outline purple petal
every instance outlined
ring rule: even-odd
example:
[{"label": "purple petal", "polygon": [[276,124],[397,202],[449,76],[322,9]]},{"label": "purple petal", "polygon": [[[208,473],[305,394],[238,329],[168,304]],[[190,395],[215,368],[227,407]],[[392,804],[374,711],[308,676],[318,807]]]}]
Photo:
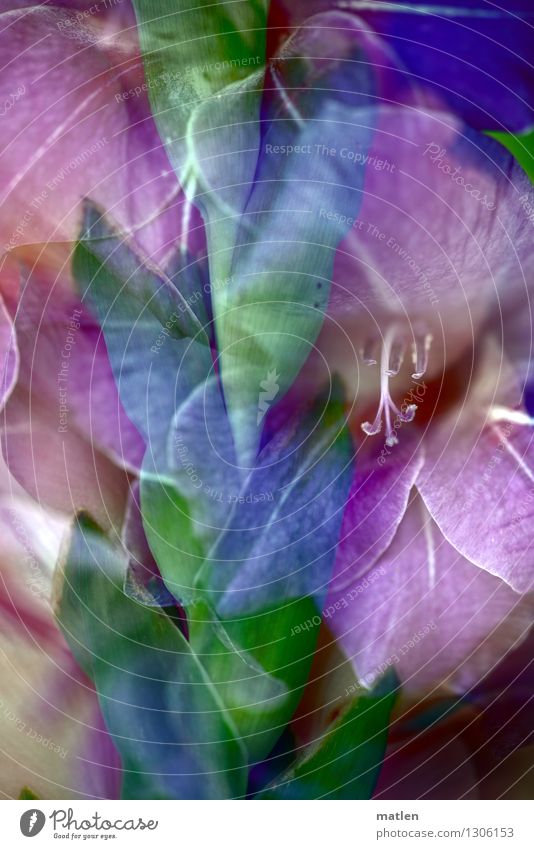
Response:
[{"label": "purple petal", "polygon": [[126,474],[100,453],[73,427],[67,427],[66,432],[58,432],[57,407],[50,407],[32,396],[21,386],[16,386],[5,408],[2,425],[2,448],[5,460],[10,472],[26,491],[37,501],[60,511],[73,514],[84,508],[105,528],[121,526],[128,483]]},{"label": "purple petal", "polygon": [[530,0],[514,0],[503,8],[485,0],[437,0],[431,12],[424,3],[398,3],[398,12],[388,3],[374,2],[372,10],[363,10],[362,16],[388,43],[405,69],[409,80],[414,76],[422,87],[431,86],[438,98],[443,100],[470,125],[482,130],[505,130],[516,132],[527,129],[532,125],[534,117],[533,103],[534,75],[531,58],[533,12]]},{"label": "purple petal", "polygon": [[131,471],[139,469],[144,453],[144,441],[123,410],[109,361],[104,339],[99,327],[82,303],[68,293],[58,280],[54,283],[32,277],[26,283],[17,307],[16,328],[21,360],[20,383],[52,411],[56,412],[59,433],[72,426],[98,450],[105,454],[119,466]]},{"label": "purple petal", "polygon": [[19,367],[19,353],[15,337],[13,325],[2,298],[0,297],[0,398],[0,409],[2,408],[9,397],[17,380]]},{"label": "purple petal", "polygon": [[[398,103],[415,86],[457,114],[467,123],[480,130],[504,130],[518,132],[531,128],[534,117],[534,73],[531,58],[532,26],[534,15],[530,0],[514,0],[504,8],[486,0],[438,0],[430,5],[419,2],[375,2],[361,3],[348,0],[341,7],[356,14],[352,16],[363,31],[359,39],[362,46],[372,37],[381,42],[398,69],[393,97]],[[301,24],[305,17],[327,9],[331,5],[325,0],[306,0],[305,4],[294,0],[278,0],[273,6],[287,9],[290,25]]]},{"label": "purple petal", "polygon": [[[125,233],[132,234],[153,261],[163,262],[178,239],[180,212],[174,205],[180,188],[162,147],[150,114],[135,29],[103,16],[90,15],[80,24],[67,26],[68,16],[64,10],[34,6],[31,10],[14,10],[3,15],[0,42],[4,59],[11,71],[2,78],[0,100],[8,110],[0,162],[1,199],[0,238],[5,251],[34,244],[41,261],[42,243],[76,241],[81,225],[81,200],[88,196],[107,210]],[[170,216],[176,219],[172,229]]]},{"label": "purple petal", "polygon": [[343,594],[332,594],[326,608],[339,605],[329,619],[329,625],[353,664],[359,679],[368,686],[390,666],[394,666],[406,689],[415,690],[445,684],[461,691],[475,683],[527,633],[532,621],[532,602],[518,595],[504,582],[466,561],[444,538],[426,510],[420,498],[415,496],[390,547],[369,573]]},{"label": "purple petal", "polygon": [[419,324],[434,335],[433,353],[445,346],[449,358],[464,350],[472,340],[473,332],[495,306],[497,297],[508,302],[524,289],[524,276],[532,269],[531,228],[518,198],[532,195],[532,189],[525,174],[506,151],[493,140],[465,130],[450,115],[403,109],[390,109],[379,112],[378,125],[366,165],[365,191],[360,213],[337,253],[328,315],[363,341],[370,332],[376,335],[394,322],[405,327],[408,334]]},{"label": "purple petal", "polygon": [[332,592],[353,585],[354,580],[370,569],[389,546],[407,507],[409,495],[423,463],[423,457],[415,440],[404,439],[392,450],[383,449],[382,441],[373,451],[360,451],[356,457],[356,468],[349,498],[344,513],[332,583]]},{"label": "purple petal", "polygon": [[60,282],[52,286],[46,280],[27,280],[17,308],[16,329],[20,353],[20,366],[17,384],[7,402],[2,423],[2,448],[8,468],[21,485],[36,499],[56,509],[72,513],[84,507],[106,527],[120,523],[128,484],[126,471],[138,468],[144,450],[142,440],[122,409],[104,345],[97,326]]},{"label": "purple petal", "polygon": [[528,592],[534,585],[532,538],[532,524],[534,517],[534,429],[522,404],[520,388],[514,384],[514,376],[497,350],[483,361],[464,405],[444,420],[433,422],[426,443],[427,457],[417,485],[429,511],[449,542],[471,562],[504,580],[518,592]]}]

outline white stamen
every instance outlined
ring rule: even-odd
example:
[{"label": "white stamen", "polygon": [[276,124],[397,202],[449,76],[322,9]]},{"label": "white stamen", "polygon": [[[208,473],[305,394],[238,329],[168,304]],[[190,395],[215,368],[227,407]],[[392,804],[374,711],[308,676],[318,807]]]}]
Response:
[{"label": "white stamen", "polygon": [[403,342],[399,342],[395,341],[392,346],[389,361],[388,376],[394,376],[398,374],[403,363],[405,354],[406,346]]},{"label": "white stamen", "polygon": [[517,464],[519,468],[525,475],[531,483],[534,483],[534,473],[526,463],[523,457],[519,453],[513,445],[506,434],[502,432],[498,425],[493,424],[492,427],[499,437],[505,449]]},{"label": "white stamen", "polygon": [[432,590],[435,586],[436,574],[436,556],[431,524],[431,520],[422,502],[421,503],[421,508],[424,520],[423,525],[425,539],[427,552],[427,560],[428,568],[429,586]]},{"label": "white stamen", "polygon": [[386,445],[391,448],[398,443],[396,428],[392,423],[392,416],[401,421],[406,423],[413,420],[417,408],[417,404],[409,404],[403,413],[391,399],[389,388],[389,378],[397,374],[400,369],[404,355],[404,344],[395,340],[395,329],[391,328],[386,334],[383,340],[380,363],[380,400],[376,416],[373,422],[366,421],[361,424],[361,428],[366,435],[371,436],[378,434],[382,428],[382,419],[384,415],[386,430]]},{"label": "white stamen", "polygon": [[377,365],[377,359],[375,358],[376,340],[372,339],[368,339],[361,350],[361,354],[363,361],[366,365]]},{"label": "white stamen", "polygon": [[432,334],[428,333],[423,337],[417,336],[413,348],[412,358],[415,371],[412,375],[412,379],[419,380],[425,373],[428,366],[428,357],[433,339]]},{"label": "white stamen", "polygon": [[490,408],[489,417],[493,422],[506,421],[523,426],[534,426],[534,419],[522,410],[518,410],[497,405]]}]

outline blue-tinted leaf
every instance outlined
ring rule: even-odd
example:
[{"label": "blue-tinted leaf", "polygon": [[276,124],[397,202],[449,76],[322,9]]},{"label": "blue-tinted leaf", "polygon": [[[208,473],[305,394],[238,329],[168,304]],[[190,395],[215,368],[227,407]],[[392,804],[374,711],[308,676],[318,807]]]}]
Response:
[{"label": "blue-tinted leaf", "polygon": [[[151,475],[142,475],[142,504],[146,532],[168,589],[185,603],[192,649],[202,656],[248,750],[250,763],[263,758],[270,750],[295,709],[308,674],[320,620],[313,599],[309,597],[312,577],[324,587],[332,564],[346,486],[350,477],[351,449],[345,434],[339,435],[343,420],[331,414],[333,421],[313,421],[324,442],[311,435],[312,423],[300,429],[293,424],[258,459],[266,464],[247,478],[236,464],[231,434],[218,383],[214,378],[198,388],[178,410],[169,439],[165,475],[160,482]],[[234,546],[233,576],[243,567],[250,581],[249,549],[258,535],[249,527],[254,515],[266,525],[280,508],[287,537],[295,536],[282,559],[288,569],[300,558],[298,576],[289,587],[284,577],[255,598],[254,593],[241,593],[242,611],[238,618],[215,610],[218,577],[210,560],[198,578],[198,572],[209,550],[231,530]],[[299,546],[299,523],[305,517],[322,525],[321,543],[308,533]],[[304,561],[318,557],[320,561],[306,579]],[[317,503],[309,509],[297,499],[315,496]],[[284,505],[294,500],[294,516],[284,515]],[[333,479],[329,487],[325,480],[327,466]],[[242,537],[231,518],[243,526]],[[294,485],[300,469],[304,479]],[[281,526],[274,521],[280,541]],[[293,628],[308,623],[295,634]],[[268,569],[267,556],[260,561]],[[328,444],[337,435],[338,443]],[[284,503],[284,487],[289,499]]]},{"label": "blue-tinted leaf", "polygon": [[328,405],[321,419],[311,414],[287,424],[261,452],[256,468],[247,474],[238,467],[218,382],[213,379],[198,387],[177,411],[169,437],[167,459],[162,481],[150,474],[143,474],[141,497],[146,531],[165,581],[173,594],[184,601],[193,600],[199,591],[208,593],[220,615],[257,612],[294,598],[316,597],[320,605],[329,581],[344,505],[352,473],[352,446],[340,406]]},{"label": "blue-tinted leaf", "polygon": [[212,375],[207,381],[199,383],[178,406],[166,439],[165,451],[158,463],[148,451],[141,477],[141,498],[144,526],[150,544],[168,587],[176,597],[187,603],[196,597],[195,579],[207,552],[225,525],[232,500],[241,489],[241,476],[236,464],[232,438],[218,380]]},{"label": "blue-tinted leaf", "polygon": [[56,605],[58,621],[79,663],[95,684],[106,724],[121,755],[124,772],[123,794],[124,798],[230,798],[242,795],[246,784],[246,773],[243,748],[236,739],[233,726],[201,663],[179,630],[165,613],[135,602],[122,591],[126,563],[121,553],[114,549],[91,520],[81,515],[74,526],[60,571]]},{"label": "blue-tinted leaf", "polygon": [[[364,171],[361,161],[369,145],[373,122],[369,106],[373,103],[374,85],[368,65],[359,62],[361,49],[351,27],[352,17],[339,12],[315,18],[285,44],[264,73],[266,3],[240,2],[202,5],[192,10],[189,4],[165,5],[166,12],[138,3],[142,44],[156,120],[184,186],[204,216],[208,241],[211,291],[224,390],[238,457],[246,464],[253,465],[262,432],[257,410],[263,382],[276,373],[279,398],[288,389],[309,353],[322,324],[329,293],[335,249],[359,210]],[[325,60],[321,29],[338,30]],[[172,84],[165,76],[165,61],[176,78]]]},{"label": "blue-tinted leaf", "polygon": [[[214,310],[221,361],[222,380],[238,454],[244,463],[253,463],[262,432],[257,413],[263,383],[276,374],[277,398],[284,396],[310,352],[323,323],[328,301],[336,248],[359,213],[365,170],[363,165],[373,132],[374,79],[367,65],[358,63],[361,51],[350,27],[338,31],[325,59],[321,28],[344,23],[346,16],[338,13],[308,20],[306,29],[297,32],[270,63],[265,81],[261,115],[261,136],[255,173],[240,221],[230,266],[219,272],[217,255],[213,257],[212,273],[219,280],[229,271],[229,283],[214,290]],[[196,159],[201,162],[203,181],[212,186],[211,171],[218,169],[217,161],[204,154],[205,135],[200,135],[196,147]],[[228,217],[225,193],[218,192],[224,207],[218,213],[218,218]]]},{"label": "blue-tinted leaf", "polygon": [[213,365],[207,338],[193,311],[171,282],[147,267],[133,254],[125,242],[118,239],[95,208],[86,203],[84,226],[74,257],[73,271],[83,297],[95,313],[101,326],[122,403],[128,415],[142,434],[155,463],[164,453],[168,429],[177,406],[208,373]]},{"label": "blue-tinted leaf", "polygon": [[330,580],[344,507],[352,476],[352,443],[344,424],[342,410],[333,404],[318,423],[311,417],[280,431],[260,454],[258,466],[247,479],[229,517],[227,526],[210,552],[199,578],[199,584],[207,588],[220,615],[227,617],[253,613],[297,598],[314,597],[320,610]]}]

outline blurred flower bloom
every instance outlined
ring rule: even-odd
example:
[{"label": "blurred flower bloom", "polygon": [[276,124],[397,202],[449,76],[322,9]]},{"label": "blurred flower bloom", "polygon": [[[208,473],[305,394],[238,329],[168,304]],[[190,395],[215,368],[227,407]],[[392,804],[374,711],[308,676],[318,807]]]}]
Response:
[{"label": "blurred flower bloom", "polygon": [[51,608],[53,572],[66,523],[60,514],[45,510],[25,494],[2,466],[1,475],[0,516],[2,546],[0,555],[1,679],[10,683],[0,692],[0,755],[3,794],[16,799],[26,786],[40,798],[66,799],[73,798],[117,798],[121,779],[120,763],[113,744],[104,727],[97,696],[92,684],[80,671],[55,621]]},{"label": "blurred flower bloom", "polygon": [[[532,19],[532,8],[529,0],[513,0],[504,7],[481,0],[441,0],[428,4],[415,0],[400,2],[385,0],[348,0],[297,2],[290,0],[277,0],[270,9],[274,22],[287,26],[302,25],[308,16],[334,8],[351,17],[365,35],[368,44],[381,51],[395,73],[390,79],[389,96],[397,103],[418,89],[437,106],[458,115],[465,123],[479,130],[505,130],[516,133],[532,127],[534,80],[530,57],[530,26]],[[325,26],[325,39],[330,34]]]},{"label": "blurred flower bloom", "polygon": [[[385,175],[369,168],[360,216],[338,251],[328,316],[318,346],[330,370],[342,374],[358,444],[357,469],[344,521],[329,605],[338,605],[330,623],[364,680],[370,683],[392,664],[409,687],[429,686],[447,679],[457,688],[467,688],[526,633],[532,621],[533,566],[529,528],[533,512],[532,485],[534,478],[533,423],[525,403],[530,347],[529,334],[517,330],[531,317],[532,280],[531,227],[519,198],[533,195],[527,179],[510,155],[493,141],[457,126],[451,115],[389,111],[380,122],[371,153],[396,164],[395,172]],[[375,574],[377,578],[362,591],[364,575]],[[435,627],[422,637],[419,633],[430,620]]]},{"label": "blurred flower bloom", "polygon": [[8,302],[14,319],[10,342],[13,347],[5,350],[5,373],[9,375],[10,361],[17,362],[16,380],[12,377],[2,413],[2,447],[5,460],[12,474],[38,502],[70,515],[81,509],[89,510],[105,527],[120,527],[128,489],[128,473],[138,470],[144,451],[144,443],[122,409],[100,329],[84,305],[68,291],[69,287],[34,272],[31,276],[21,279],[21,295]]},{"label": "blurred flower bloom", "polygon": [[[333,748],[316,746],[313,758],[334,751],[341,707],[371,714],[350,731],[379,741],[358,738],[369,777],[354,793],[370,794],[381,764],[398,678],[402,688],[375,797],[422,795],[430,783],[424,761],[447,749],[436,783],[445,795],[470,795],[496,759],[477,749],[495,698],[506,713],[511,703],[501,693],[502,658],[518,662],[533,620],[534,578],[530,528],[534,512],[534,457],[531,406],[532,187],[515,159],[487,131],[520,132],[532,125],[534,81],[528,59],[527,0],[513,0],[511,14],[478,0],[414,3],[348,0],[235,4],[163,5],[161,16],[130,0],[31,4],[0,0],[0,36],[6,69],[0,99],[4,131],[0,162],[0,346],[3,479],[0,489],[2,657],[13,687],[0,695],[0,747],[12,797],[26,784],[40,796],[110,798],[241,797],[264,789],[271,746],[308,746],[328,734]],[[294,780],[295,795],[324,791],[319,783]],[[468,759],[457,788],[445,776]],[[507,751],[526,742],[519,722]],[[59,630],[50,610],[55,565],[59,563],[54,604]]]},{"label": "blurred flower bloom", "polygon": [[54,269],[64,268],[81,227],[81,201],[88,196],[103,207],[124,234],[132,236],[144,257],[164,265],[180,240],[180,225],[183,197],[156,130],[148,105],[148,93],[138,46],[134,15],[128,0],[119,3],[36,5],[25,6],[1,3],[0,35],[4,65],[10,72],[3,75],[0,103],[9,100],[15,79],[20,93],[3,123],[4,130],[0,160],[1,205],[0,224],[0,249],[31,262],[45,263]]}]

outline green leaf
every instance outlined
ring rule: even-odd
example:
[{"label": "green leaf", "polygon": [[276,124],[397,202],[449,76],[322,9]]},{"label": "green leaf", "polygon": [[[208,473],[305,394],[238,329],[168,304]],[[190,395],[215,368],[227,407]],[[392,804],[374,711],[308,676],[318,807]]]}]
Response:
[{"label": "green leaf", "polygon": [[494,131],[486,133],[496,139],[509,150],[523,168],[534,183],[534,131],[524,134],[517,135],[501,132]]},{"label": "green leaf", "polygon": [[188,498],[178,491],[173,481],[143,470],[141,480],[142,513],[145,532],[152,552],[161,573],[170,592],[186,606],[197,596],[194,587],[196,576],[204,560],[205,552],[200,539],[196,535],[192,519],[192,506]]},{"label": "green leaf", "polygon": [[158,125],[166,143],[172,147],[174,141],[183,136],[190,116],[198,105],[216,96],[222,89],[247,77],[252,69],[262,66],[265,60],[265,34],[269,0],[192,0],[134,0],[150,98]]},{"label": "green leaf", "polygon": [[292,33],[265,68],[265,32],[268,2],[230,2],[194,4],[187,2],[136,3],[142,47],[155,119],[184,190],[202,212],[208,240],[211,294],[224,393],[239,461],[250,466],[256,458],[262,430],[256,407],[265,381],[276,373],[278,398],[287,392],[313,348],[327,308],[336,249],[357,215],[362,196],[364,172],[337,151],[341,132],[359,152],[367,150],[372,133],[375,87],[367,65],[361,62],[361,48],[350,27],[339,32],[327,61],[317,31],[332,24],[327,15]]},{"label": "green leaf", "polygon": [[383,759],[388,733],[390,715],[398,689],[398,682],[394,673],[390,671],[372,692],[357,697],[343,714],[336,720],[319,741],[313,746],[285,773],[271,785],[257,795],[257,799],[369,799],[372,795]]},{"label": "green leaf", "polygon": [[234,248],[256,167],[260,143],[260,111],[265,65],[268,0],[223,0],[214,4],[211,0],[164,0],[138,2],[134,0],[149,94],[155,120],[173,166],[186,193],[202,212],[208,240],[211,292],[214,308],[215,325],[224,350],[230,342],[222,337]]},{"label": "green leaf", "polygon": [[[208,225],[214,206],[220,209],[221,201],[218,189],[227,182],[235,187],[226,194],[225,202],[238,212],[243,208],[249,181],[253,175],[259,141],[259,105],[261,97],[266,45],[266,25],[269,0],[172,0],[134,0],[149,96],[156,124],[181,184],[192,199],[196,198]],[[199,185],[203,157],[219,162],[217,186]],[[215,227],[214,237],[235,232],[238,220]],[[196,157],[197,138],[202,146],[202,160]],[[226,245],[220,244],[221,249],[232,247],[234,241],[231,237]],[[243,151],[240,157],[230,155],[236,147]]]},{"label": "green leaf", "polygon": [[21,800],[38,800],[40,797],[33,793],[33,792],[28,786],[24,786],[20,792],[18,799]]},{"label": "green leaf", "polygon": [[[305,598],[283,606],[264,611],[260,614],[232,619],[221,619],[205,601],[199,599],[187,609],[190,613],[189,626],[191,647],[201,657],[210,677],[229,713],[247,750],[249,764],[262,760],[271,750],[295,711],[307,680],[317,641],[319,617],[311,599]],[[290,632],[295,623],[310,622],[310,626],[295,635]]]},{"label": "green leaf", "polygon": [[123,553],[113,546],[89,518],[81,514],[75,522],[58,571],[56,605],[58,622],[78,662],[95,684],[106,725],[122,758],[124,773],[123,798],[187,799],[241,797],[245,791],[247,774],[243,747],[236,737],[234,726],[201,662],[170,618],[162,610],[146,607],[123,593],[125,565]]}]

